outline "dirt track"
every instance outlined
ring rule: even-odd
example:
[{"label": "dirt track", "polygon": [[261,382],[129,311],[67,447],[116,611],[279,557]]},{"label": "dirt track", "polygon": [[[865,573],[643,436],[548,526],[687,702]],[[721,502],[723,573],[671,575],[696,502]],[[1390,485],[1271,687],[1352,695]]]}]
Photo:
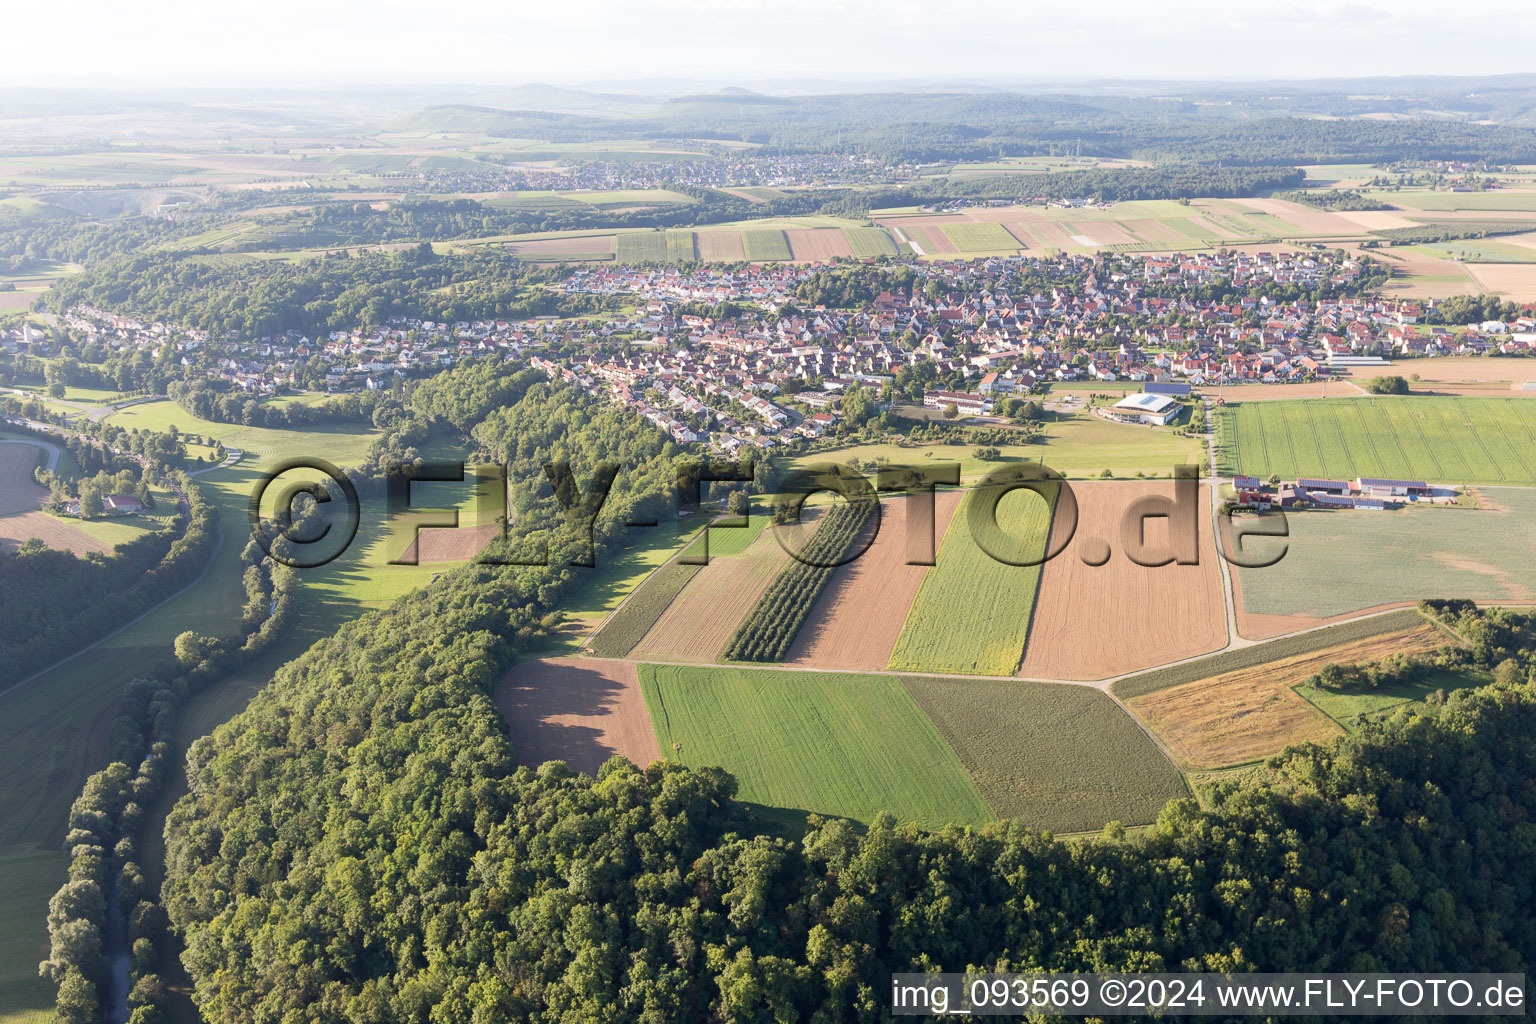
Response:
[{"label": "dirt track", "polygon": [[[886,668],[900,631],[928,567],[906,564],[909,499],[899,498],[883,501],[881,527],[873,543],[858,559],[834,571],[833,578],[818,599],[789,652],[785,663],[813,668],[836,668],[876,672]],[[935,495],[934,510],[935,551],[942,540],[962,494],[958,491],[945,491]]]},{"label": "dirt track", "polygon": [[574,770],[594,774],[609,757],[621,754],[643,768],[661,756],[637,679],[635,663],[586,658],[540,660],[515,666],[499,683],[493,696],[506,721],[519,763],[535,767],[549,760],[563,760]]},{"label": "dirt track", "polygon": [[[1197,510],[1199,564],[1146,567],[1133,563],[1122,549],[1121,525],[1132,503],[1145,495],[1173,496],[1173,484],[1168,481],[1073,482],[1079,509],[1078,527],[1070,545],[1046,564],[1019,675],[1027,678],[1092,680],[1159,665],[1223,648],[1228,640],[1224,590],[1210,531],[1208,490],[1200,487]],[[1149,555],[1167,550],[1168,520],[1150,517],[1144,521]],[[1108,561],[1096,567],[1084,563],[1098,542],[1107,542],[1111,550]],[[1052,531],[1063,529],[1061,505]]]}]

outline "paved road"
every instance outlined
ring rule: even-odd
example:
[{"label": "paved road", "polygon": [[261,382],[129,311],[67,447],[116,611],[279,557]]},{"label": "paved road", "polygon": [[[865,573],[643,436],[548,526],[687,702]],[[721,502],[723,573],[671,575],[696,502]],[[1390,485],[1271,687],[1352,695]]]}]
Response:
[{"label": "paved road", "polygon": [[39,439],[0,439],[0,444],[17,445],[23,445],[43,449],[49,457],[45,468],[50,471],[55,470],[58,462],[63,453],[63,448],[50,442]]}]

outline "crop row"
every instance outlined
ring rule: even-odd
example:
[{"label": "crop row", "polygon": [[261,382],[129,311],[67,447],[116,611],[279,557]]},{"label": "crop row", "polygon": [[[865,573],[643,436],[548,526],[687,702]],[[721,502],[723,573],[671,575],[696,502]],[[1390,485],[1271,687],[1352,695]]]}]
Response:
[{"label": "crop row", "polygon": [[878,507],[877,500],[867,499],[840,505],[825,515],[803,550],[774,579],[737,631],[725,653],[727,660],[770,662],[782,660],[838,563],[844,561]]}]

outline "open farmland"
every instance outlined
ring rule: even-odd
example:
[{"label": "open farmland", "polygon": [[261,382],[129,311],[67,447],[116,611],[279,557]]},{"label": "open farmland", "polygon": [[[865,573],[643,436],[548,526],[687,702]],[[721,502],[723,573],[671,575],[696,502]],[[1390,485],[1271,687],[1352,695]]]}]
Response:
[{"label": "open farmland", "polygon": [[1536,405],[1514,398],[1397,397],[1393,398],[1228,404],[1216,413],[1221,473],[1345,479],[1363,476],[1424,480],[1441,483],[1506,484],[1536,484],[1536,461],[1529,457],[1536,440]]},{"label": "open farmland", "polygon": [[849,227],[842,230],[852,253],[855,257],[864,258],[883,256],[894,256],[898,254],[897,248],[891,237],[884,229],[876,227]]},{"label": "open farmland", "polygon": [[823,590],[831,580],[836,566],[854,556],[867,545],[878,526],[879,503],[873,497],[839,504],[824,513],[805,540],[805,511],[799,528],[781,525],[776,539],[795,554],[786,560],[768,587],[757,592],[760,596],[731,638],[724,656],[732,660],[766,662],[783,659]]},{"label": "open farmland", "polygon": [[[967,492],[936,555],[936,563],[923,580],[892,655],[890,666],[894,670],[1003,676],[1016,672],[1023,652],[1042,567],[1005,564],[983,549],[982,544],[1017,561],[1040,558],[1046,546],[1053,502],[1027,489],[1005,494],[997,501],[995,487],[977,487]],[[996,520],[992,522],[985,509],[996,500]]]},{"label": "open farmland", "polygon": [[764,530],[741,554],[714,558],[697,572],[633,649],[632,657],[669,661],[716,661],[734,633],[778,574],[792,562],[774,533],[782,528]]},{"label": "open farmland", "polygon": [[958,756],[995,815],[1001,818],[1016,818],[1033,827],[1059,832],[1096,830],[1112,820],[1130,825],[1150,823],[1168,801],[1188,795],[1181,775],[1138,725],[1106,695],[1089,687],[1055,684],[906,676],[902,682]]},{"label": "open farmland", "polygon": [[1483,509],[1408,508],[1388,513],[1353,511],[1297,513],[1289,516],[1289,540],[1249,538],[1244,547],[1262,557],[1286,543],[1286,554],[1274,567],[1237,570],[1244,612],[1262,615],[1302,615],[1323,618],[1374,607],[1429,598],[1465,598],[1493,602],[1536,602],[1536,562],[1529,554],[1536,549],[1536,490],[1517,488],[1485,488]]},{"label": "open farmland", "polygon": [[611,259],[615,254],[615,236],[599,234],[579,237],[543,239],[512,243],[510,247],[521,259],[554,262]]},{"label": "open farmland", "polygon": [[1001,224],[962,222],[942,225],[940,228],[953,244],[956,250],[961,253],[990,252],[1016,252],[1020,247],[1018,241]]},{"label": "open farmland", "polygon": [[693,261],[696,257],[693,232],[689,231],[640,231],[619,233],[616,237],[615,253],[617,261],[628,263]]},{"label": "open farmland", "polygon": [[[883,501],[878,535],[868,549],[853,562],[832,570],[831,579],[813,607],[790,648],[785,662],[806,667],[875,671],[887,666],[904,621],[929,567],[907,564],[909,556],[908,530],[922,519],[916,513],[919,498],[896,498]],[[933,534],[942,539],[962,495],[957,491],[945,491],[934,495]]]},{"label": "open farmland", "polygon": [[[1220,649],[1228,640],[1225,601],[1217,555],[1211,537],[1208,490],[1198,487],[1193,517],[1197,525],[1197,564],[1148,567],[1132,561],[1123,547],[1121,529],[1136,502],[1148,497],[1174,498],[1174,482],[1107,482],[1074,483],[1078,509],[1077,529],[1069,546],[1045,565],[1020,674],[1030,678],[1099,679]],[[1144,562],[1173,556],[1169,518],[1145,518]],[[1065,529],[1063,508],[1058,502],[1056,529]],[[1090,565],[1108,551],[1108,562]]]},{"label": "open farmland", "polygon": [[718,261],[737,262],[746,259],[740,231],[701,230],[696,234],[699,258],[708,261]]},{"label": "open farmland", "polygon": [[1511,301],[1522,302],[1536,302],[1536,266],[1531,263],[1480,263],[1467,266],[1467,270],[1483,290]]},{"label": "open farmland", "polygon": [[976,825],[991,819],[992,813],[956,755],[898,680],[889,676],[796,672],[768,669],[640,665],[640,682],[663,755],[693,766],[720,766],[737,777],[740,799],[779,810],[779,816],[794,818],[806,812],[842,816],[868,823],[881,811],[890,811],[900,819],[934,827],[950,823]]},{"label": "open farmland", "polygon": [[625,756],[642,768],[661,756],[640,689],[634,662],[587,659],[545,659],[518,664],[505,675],[495,689],[494,699],[506,722],[520,764],[535,766],[549,760],[564,760],[572,769],[594,775],[608,757]]},{"label": "open farmland", "polygon": [[626,656],[652,628],[681,591],[703,566],[683,564],[674,560],[666,563],[647,576],[643,582],[606,620],[587,646],[598,657],[615,658]]},{"label": "open farmland", "polygon": [[1292,689],[1329,663],[1370,662],[1394,653],[1427,653],[1454,641],[1445,633],[1425,621],[1411,627],[1184,684],[1128,699],[1127,706],[1151,728],[1188,767],[1213,768],[1253,761],[1279,753],[1285,746],[1302,742],[1322,742],[1341,733],[1338,725]]},{"label": "open farmland", "polygon": [[854,256],[853,251],[842,230],[834,228],[814,228],[812,229],[792,229],[784,233],[795,260],[819,260]]},{"label": "open farmland", "polygon": [[6,516],[16,513],[34,511],[48,498],[48,490],[37,483],[33,474],[36,467],[40,465],[43,454],[42,448],[29,445],[5,443],[0,445],[0,516]]},{"label": "open farmland", "polygon": [[746,259],[754,261],[789,260],[792,256],[784,231],[775,229],[748,229],[741,232]]}]

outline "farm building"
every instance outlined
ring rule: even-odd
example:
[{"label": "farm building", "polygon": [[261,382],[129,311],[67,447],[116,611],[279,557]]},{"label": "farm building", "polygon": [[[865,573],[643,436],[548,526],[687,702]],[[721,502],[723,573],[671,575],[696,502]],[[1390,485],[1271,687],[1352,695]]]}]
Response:
[{"label": "farm building", "polygon": [[1172,398],[1165,395],[1142,393],[1127,397],[1110,408],[1107,413],[1112,417],[1125,422],[1165,425],[1178,416],[1182,407]]},{"label": "farm building", "polygon": [[1259,477],[1238,475],[1233,477],[1233,485],[1236,490],[1243,491],[1257,491],[1263,489],[1264,483]]},{"label": "farm building", "polygon": [[1354,482],[1353,489],[1357,492],[1375,497],[1390,497],[1427,496],[1429,492],[1428,484],[1422,481],[1369,478],[1357,478]]},{"label": "farm building", "polygon": [[143,510],[143,504],[137,497],[121,495],[109,495],[103,498],[103,504],[105,512],[110,515],[137,514]]},{"label": "farm building", "polygon": [[1344,481],[1306,478],[1302,478],[1297,481],[1297,486],[1303,491],[1310,493],[1320,493],[1336,495],[1347,495],[1353,490],[1351,483]]},{"label": "farm building", "polygon": [[992,400],[986,396],[974,393],[939,391],[929,391],[924,394],[924,407],[942,409],[953,405],[960,415],[986,415],[992,411]]}]

